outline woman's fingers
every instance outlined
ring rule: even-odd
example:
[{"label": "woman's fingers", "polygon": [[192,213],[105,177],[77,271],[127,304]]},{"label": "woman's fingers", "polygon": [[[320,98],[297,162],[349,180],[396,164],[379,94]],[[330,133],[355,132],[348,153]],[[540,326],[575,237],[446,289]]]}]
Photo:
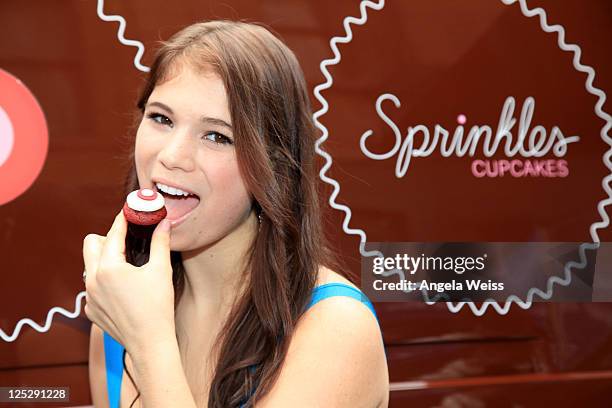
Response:
[{"label": "woman's fingers", "polygon": [[150,248],[149,262],[162,267],[168,267],[171,271],[170,250],[170,245],[171,223],[168,219],[163,219],[157,226],[154,231],[152,237]]},{"label": "woman's fingers", "polygon": [[102,252],[102,256],[105,260],[114,261],[126,262],[125,253],[125,242],[127,231],[127,220],[126,220],[122,210],[117,215],[107,235],[105,243]]},{"label": "woman's fingers", "polygon": [[87,273],[86,279],[94,275],[98,268],[99,262],[104,244],[107,238],[96,234],[89,234],[84,238],[83,245],[83,254],[85,270]]}]

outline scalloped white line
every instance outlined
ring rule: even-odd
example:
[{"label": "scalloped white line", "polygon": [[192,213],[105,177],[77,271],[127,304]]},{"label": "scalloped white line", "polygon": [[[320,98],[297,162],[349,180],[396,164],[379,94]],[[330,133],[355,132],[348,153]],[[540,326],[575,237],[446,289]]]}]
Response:
[{"label": "scalloped white line", "polygon": [[19,320],[13,332],[9,337],[1,328],[0,330],[0,338],[7,342],[11,342],[17,339],[23,326],[28,325],[40,332],[47,332],[50,328],[53,320],[53,316],[57,313],[73,319],[78,317],[81,313],[81,304],[86,295],[84,290],[77,295],[75,303],[75,308],[74,313],[60,307],[54,307],[49,310],[44,326],[41,326],[33,320],[26,318]]},{"label": "scalloped white line", "polygon": [[[486,299],[480,308],[473,302],[446,302],[449,311],[456,314],[467,304],[475,316],[483,316],[490,304],[499,315],[507,315],[513,302],[523,309],[531,308],[535,295],[548,300],[553,295],[554,284],[565,286],[571,283],[571,271],[572,267],[583,268],[586,264],[585,248],[598,248],[600,240],[596,230],[608,227],[610,220],[604,208],[612,202],[612,190],[609,185],[612,178],[612,163],[610,159],[612,152],[612,141],[607,133],[612,124],[611,116],[602,110],[607,95],[601,90],[593,86],[595,75],[593,68],[580,63],[581,51],[580,46],[565,43],[565,29],[560,25],[548,26],[545,11],[541,8],[529,9],[525,0],[519,0],[521,13],[527,17],[538,15],[542,30],[549,33],[556,32],[558,36],[558,45],[561,50],[574,52],[573,65],[576,70],[587,74],[585,85],[586,91],[599,98],[594,110],[596,115],[607,122],[601,130],[601,137],[611,147],[603,154],[603,162],[611,173],[602,180],[602,187],[609,197],[598,203],[597,208],[602,220],[592,224],[589,229],[593,243],[581,243],[579,250],[581,263],[569,262],[565,264],[563,279],[555,276],[549,278],[546,293],[535,287],[528,290],[526,302],[514,295],[508,297],[502,306],[492,299]],[[357,228],[350,228],[349,224],[352,214],[350,207],[336,202],[340,189],[339,182],[325,174],[333,162],[332,157],[320,147],[328,139],[329,131],[319,120],[329,109],[329,104],[320,92],[333,87],[333,78],[326,67],[340,63],[341,55],[337,43],[351,43],[353,36],[350,24],[363,25],[367,22],[367,7],[379,11],[384,7],[384,0],[377,2],[362,0],[360,4],[360,18],[349,16],[342,21],[345,32],[344,37],[334,36],[329,43],[335,57],[321,61],[319,68],[327,81],[314,87],[314,95],[323,107],[313,114],[315,126],[323,133],[315,145],[316,152],[325,159],[325,163],[319,173],[320,179],[334,187],[328,201],[332,208],[342,211],[345,215],[342,227],[346,234],[360,236],[359,250],[362,256],[384,256],[380,251],[365,251],[366,234],[364,230]],[[399,274],[401,279],[406,278],[401,270],[390,270],[383,275]],[[423,291],[425,302],[430,305],[435,303],[429,299],[427,292]],[[506,5],[512,5],[516,0],[500,0]]]},{"label": "scalloped white line", "polygon": [[140,62],[145,50],[144,45],[139,41],[126,39],[124,35],[126,26],[126,21],[121,15],[106,15],[103,10],[104,6],[104,0],[98,0],[97,5],[97,14],[100,19],[107,22],[115,21],[120,23],[117,34],[117,37],[120,43],[124,45],[137,47],[138,50],[134,58],[134,66],[139,70],[145,72],[149,72],[150,68],[144,65]]}]

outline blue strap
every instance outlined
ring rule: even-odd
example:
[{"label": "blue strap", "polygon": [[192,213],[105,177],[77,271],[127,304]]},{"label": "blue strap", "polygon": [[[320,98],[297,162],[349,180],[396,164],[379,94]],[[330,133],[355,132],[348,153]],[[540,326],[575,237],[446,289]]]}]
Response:
[{"label": "blue strap", "polygon": [[378,323],[378,318],[372,304],[365,294],[359,290],[347,284],[338,282],[332,282],[315,287],[313,291],[311,300],[307,306],[306,311],[320,301],[330,297],[339,296],[347,296],[358,300],[365,304],[372,312]]},{"label": "blue strap", "polygon": [[105,331],[104,332],[104,345],[107,385],[110,408],[119,408],[121,383],[123,372],[123,355],[124,347]]}]

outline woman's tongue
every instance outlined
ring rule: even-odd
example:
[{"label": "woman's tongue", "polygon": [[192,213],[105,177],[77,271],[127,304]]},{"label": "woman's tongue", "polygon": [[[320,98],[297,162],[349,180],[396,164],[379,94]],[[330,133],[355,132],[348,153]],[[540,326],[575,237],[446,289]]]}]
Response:
[{"label": "woman's tongue", "polygon": [[165,205],[167,212],[167,219],[172,220],[172,221],[178,219],[184,215],[191,211],[198,205],[200,200],[196,197],[192,195],[185,197],[183,196],[181,197],[163,193],[165,201]]}]

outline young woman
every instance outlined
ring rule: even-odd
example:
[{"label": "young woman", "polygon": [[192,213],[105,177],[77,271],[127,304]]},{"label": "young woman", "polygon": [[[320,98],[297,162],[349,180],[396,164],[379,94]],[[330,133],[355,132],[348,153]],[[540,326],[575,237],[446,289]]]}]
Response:
[{"label": "young woman", "polygon": [[372,304],[347,277],[326,242],[322,227],[314,147],[316,136],[305,78],[295,56],[278,38],[259,25],[241,22],[215,21],[192,24],[179,32],[159,48],[138,102],[139,122],[126,189],[150,188],[161,191],[169,213],[143,247],[127,233],[127,222],[120,211],[106,237],[90,233],[84,240],[87,297],[86,314],[93,323],[90,347],[90,382],[94,406],[196,407],[387,407],[389,391],[388,372],[380,328]]}]

